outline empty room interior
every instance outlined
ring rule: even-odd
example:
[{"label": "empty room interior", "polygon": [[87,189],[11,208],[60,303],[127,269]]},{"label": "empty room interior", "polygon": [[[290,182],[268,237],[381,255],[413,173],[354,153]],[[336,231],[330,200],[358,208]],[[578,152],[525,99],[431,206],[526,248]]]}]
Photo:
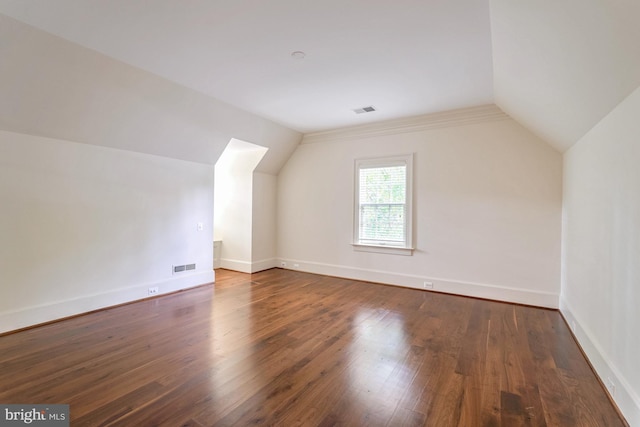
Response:
[{"label": "empty room interior", "polygon": [[[590,0],[561,2],[524,0],[326,1],[256,1],[0,0],[0,405],[67,405],[71,425],[175,426],[244,425],[613,426],[640,425],[640,2]],[[0,417],[25,416],[6,410]]]}]

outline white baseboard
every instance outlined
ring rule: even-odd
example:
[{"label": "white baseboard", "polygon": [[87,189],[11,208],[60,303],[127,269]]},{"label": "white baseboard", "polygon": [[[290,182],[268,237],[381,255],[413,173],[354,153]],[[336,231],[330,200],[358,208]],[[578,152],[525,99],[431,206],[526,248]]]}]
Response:
[{"label": "white baseboard", "polygon": [[141,284],[125,288],[114,289],[104,293],[82,296],[77,298],[14,310],[0,313],[0,333],[7,332],[55,320],[117,305],[142,299],[147,298],[149,287],[159,287],[159,295],[169,293],[197,286],[215,281],[215,273],[211,270],[191,273],[181,273],[169,279],[156,282]]},{"label": "white baseboard", "polygon": [[367,269],[288,259],[279,259],[275,266],[281,266],[281,262],[287,263],[285,268],[319,274],[413,288],[424,289],[423,282],[428,281],[433,283],[433,291],[515,303],[557,309],[559,305],[559,295],[555,293],[545,292],[478,283],[456,281],[456,280],[406,274],[379,270]]},{"label": "white baseboard", "polygon": [[265,270],[277,267],[279,264],[279,260],[275,258],[270,258],[272,259],[268,259],[256,261],[252,262],[251,267],[251,272],[254,273]]},{"label": "white baseboard", "polygon": [[247,273],[251,273],[251,262],[239,260],[230,259],[226,258],[221,258],[220,263],[221,268],[240,272]]},{"label": "white baseboard", "polygon": [[276,267],[278,264],[278,259],[274,258],[250,262],[248,261],[237,260],[222,258],[220,262],[221,269],[222,268],[245,273],[254,273]]},{"label": "white baseboard", "polygon": [[[592,333],[586,328],[580,318],[576,317],[571,307],[563,297],[560,301],[560,310],[573,332],[573,333],[600,379],[607,389],[607,391],[622,413],[629,425],[634,426],[640,426],[640,398],[634,391],[599,344],[593,337]],[[613,393],[608,388],[609,380],[612,380],[615,389]]]}]

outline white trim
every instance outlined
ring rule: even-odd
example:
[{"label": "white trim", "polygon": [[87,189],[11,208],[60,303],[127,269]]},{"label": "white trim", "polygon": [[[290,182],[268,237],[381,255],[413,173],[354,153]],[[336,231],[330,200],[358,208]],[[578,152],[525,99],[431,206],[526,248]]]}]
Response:
[{"label": "white trim", "polygon": [[[371,252],[399,254],[398,249],[405,249],[403,255],[412,255],[413,251],[413,173],[414,153],[400,155],[370,158],[363,158],[355,159],[354,164],[353,225],[353,239],[354,251],[359,248],[386,248],[377,250],[371,249],[367,250]],[[392,167],[394,166],[405,166],[405,233],[404,238],[405,242],[405,246],[393,246],[394,249],[381,243],[363,243],[360,239],[359,233],[360,219],[360,169]],[[359,250],[368,251],[364,249]]]},{"label": "white trim", "polygon": [[356,243],[351,243],[355,251],[364,252],[379,253],[397,255],[409,256],[413,255],[415,248],[409,247],[377,245],[371,245]]},{"label": "white trim", "polygon": [[255,261],[250,262],[250,261],[237,260],[225,258],[220,259],[220,267],[226,269],[246,273],[254,273],[276,267],[279,265],[278,259],[274,258],[267,259]]},{"label": "white trim", "polygon": [[607,378],[611,378],[615,385],[615,396],[611,396],[628,423],[632,426],[640,426],[640,397],[636,394],[631,386],[617,368],[614,363],[604,351],[592,334],[584,325],[580,318],[575,315],[573,310],[565,298],[561,296],[560,303],[560,310],[566,320],[569,324],[577,340],[603,384],[607,385]]},{"label": "white trim", "polygon": [[404,133],[418,132],[432,129],[503,120],[511,118],[494,104],[454,110],[399,119],[390,120],[368,124],[349,127],[327,131],[304,134],[301,144],[324,142],[332,142],[368,138],[389,135],[396,135]]},{"label": "white trim", "polygon": [[13,311],[0,312],[0,333],[11,331],[39,324],[121,304],[140,300],[148,297],[148,287],[159,287],[159,295],[190,288],[215,281],[215,274],[212,270],[208,271],[181,274],[166,280],[135,285],[130,287],[115,289],[103,293],[84,296],[72,299],[24,308]]},{"label": "white trim", "polygon": [[251,264],[251,273],[254,273],[273,268],[278,267],[279,263],[278,259],[274,258],[269,258],[271,259],[266,259],[257,261],[253,261]]},{"label": "white trim", "polygon": [[226,258],[221,258],[220,263],[220,268],[246,273],[251,273],[252,263],[248,261],[230,259]]},{"label": "white trim", "polygon": [[387,271],[321,263],[281,258],[279,262],[285,262],[289,266],[298,265],[294,270],[345,278],[426,290],[423,286],[424,282],[428,281],[433,283],[433,291],[514,303],[557,309],[559,302],[559,294],[550,292],[541,292],[536,290],[515,288],[498,285],[460,281],[453,279],[414,275]]}]

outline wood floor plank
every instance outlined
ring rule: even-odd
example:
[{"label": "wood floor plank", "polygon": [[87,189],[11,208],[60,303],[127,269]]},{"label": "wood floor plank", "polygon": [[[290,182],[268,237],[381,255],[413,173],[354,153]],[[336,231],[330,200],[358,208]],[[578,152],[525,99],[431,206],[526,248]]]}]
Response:
[{"label": "wood floor plank", "polygon": [[0,403],[69,403],[72,426],[221,426],[230,425],[337,426],[603,426],[613,427],[626,425],[613,407],[557,311],[482,300],[276,269],[253,274],[217,270],[216,284],[97,312],[0,337]]}]

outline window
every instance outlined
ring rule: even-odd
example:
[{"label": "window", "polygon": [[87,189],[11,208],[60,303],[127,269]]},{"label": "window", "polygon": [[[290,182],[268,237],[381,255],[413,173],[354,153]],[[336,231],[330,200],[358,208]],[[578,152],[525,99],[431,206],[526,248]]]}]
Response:
[{"label": "window", "polygon": [[412,209],[411,205],[412,195],[411,185],[412,181],[412,169],[413,155],[375,159],[364,159],[356,160],[355,165],[354,247],[359,250],[410,255],[412,250]]}]

